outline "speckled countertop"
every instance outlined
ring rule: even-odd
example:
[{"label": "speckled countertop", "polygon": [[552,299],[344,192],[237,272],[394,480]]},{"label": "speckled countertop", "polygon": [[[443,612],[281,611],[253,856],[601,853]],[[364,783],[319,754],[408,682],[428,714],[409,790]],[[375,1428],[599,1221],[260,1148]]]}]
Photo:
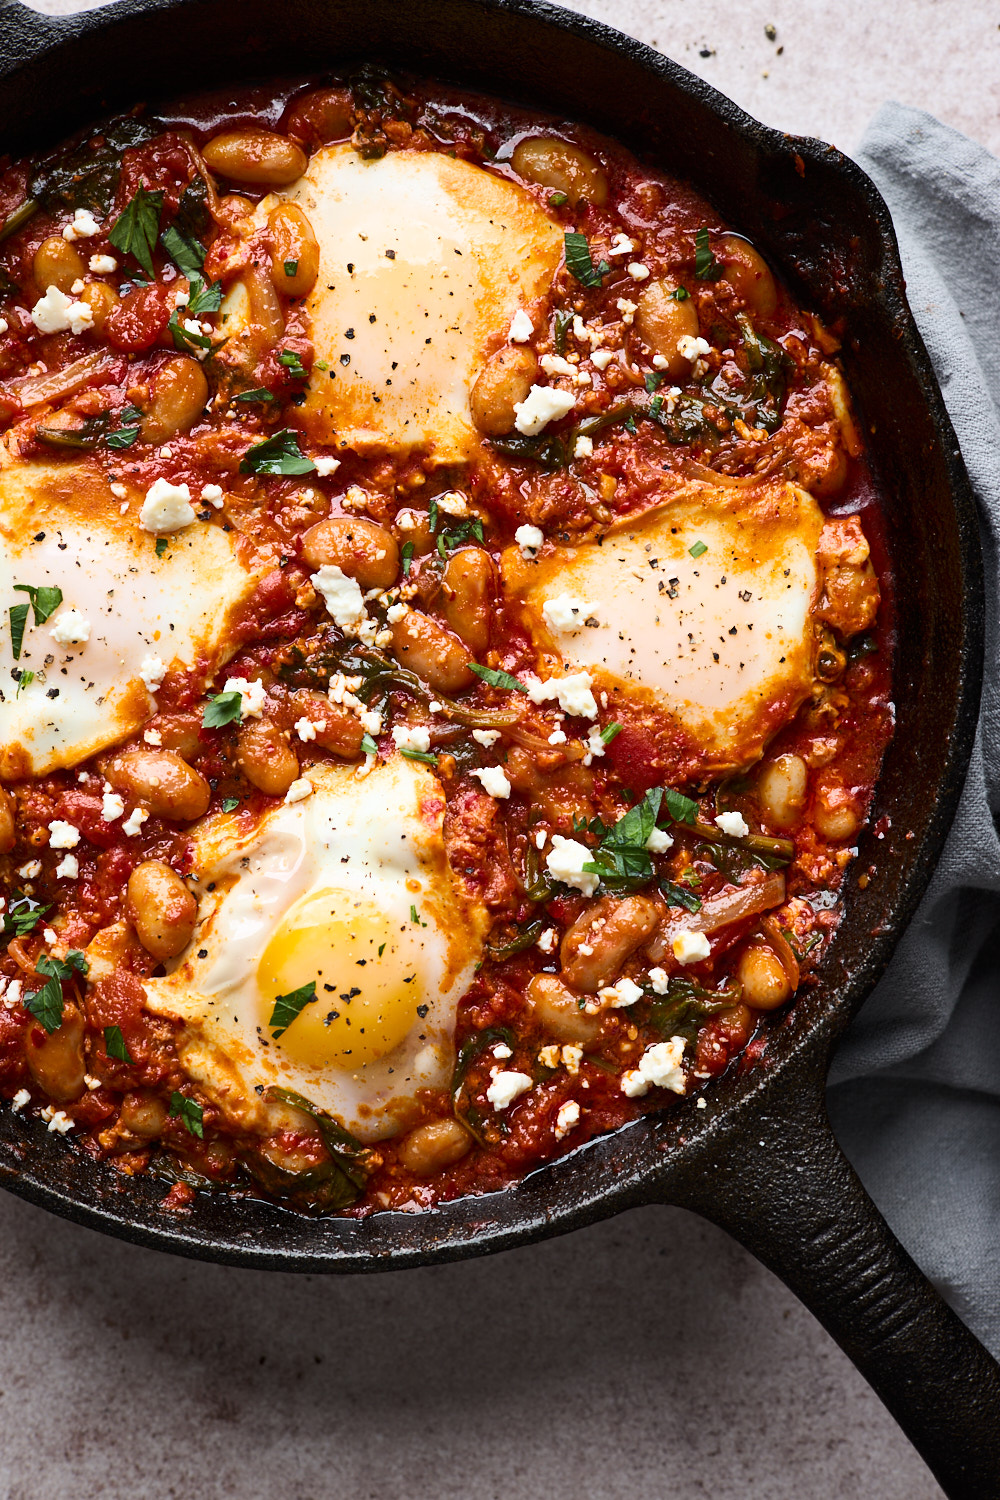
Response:
[{"label": "speckled countertop", "polygon": [[[639,1494],[743,1500],[933,1500],[941,1491],[860,1376],[784,1287],[721,1232],[681,1210],[649,1208],[559,1241],[473,1263],[347,1281],[273,1276],[184,1262],[107,1240],[0,1194],[0,1500],[184,1500],[203,1495],[215,1500],[456,1500],[546,1496],[554,1500],[630,1500]],[[993,0],[901,0],[880,8],[849,0],[578,0],[574,8],[630,31],[706,77],[761,120],[852,149],[874,109],[888,96],[921,106],[1000,152],[1000,6]],[[466,1347],[470,1328],[487,1357],[470,1370]],[[35,8],[55,13],[80,8],[70,0],[35,0]]]}]

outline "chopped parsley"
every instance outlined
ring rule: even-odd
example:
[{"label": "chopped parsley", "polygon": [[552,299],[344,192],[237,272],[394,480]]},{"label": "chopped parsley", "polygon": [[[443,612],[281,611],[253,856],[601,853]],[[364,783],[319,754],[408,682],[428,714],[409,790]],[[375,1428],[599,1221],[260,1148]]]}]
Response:
[{"label": "chopped parsley", "polygon": [[206,284],[200,277],[192,280],[187,308],[188,315],[192,317],[206,313],[219,311],[222,300],[222,290],[221,283],[217,282]]},{"label": "chopped parsley", "polygon": [[131,254],[149,277],[155,277],[152,255],[159,233],[159,223],[165,195],[162,191],[150,191],[141,185],[112,227],[108,236],[110,243],[125,254]]},{"label": "chopped parsley", "polygon": [[9,606],[9,617],[13,659],[18,660],[21,652],[29,607],[28,603]]},{"label": "chopped parsley", "polygon": [[25,895],[14,893],[6,911],[2,915],[2,929],[0,933],[3,937],[13,936],[20,937],[29,935],[52,907],[37,902]]},{"label": "chopped parsley", "polygon": [[427,923],[421,919],[417,910],[414,904],[411,904],[410,911],[410,917],[411,923],[425,927],[427,926]]},{"label": "chopped parsley", "polygon": [[585,235],[579,232],[565,232],[564,239],[566,268],[585,287],[597,287],[601,285],[603,276],[610,272],[612,266],[603,259],[595,269],[592,259],[589,243]]},{"label": "chopped parsley", "polygon": [[438,534],[437,550],[440,557],[445,560],[447,552],[455,550],[464,542],[474,540],[482,543],[484,539],[482,520],[477,516],[459,521],[457,525],[447,528]]},{"label": "chopped parsley", "polygon": [[675,301],[682,302],[690,299],[690,293],[683,285],[676,287],[672,295]]},{"label": "chopped parsley", "polygon": [[308,372],[302,364],[300,356],[295,350],[283,349],[279,355],[279,362],[288,369],[291,379],[308,379]]},{"label": "chopped parsley", "polygon": [[376,742],[370,734],[366,732],[362,737],[360,744],[361,749],[365,755],[377,755],[378,751],[378,747]]},{"label": "chopped parsley", "polygon": [[35,672],[26,670],[20,673],[15,698],[19,697],[22,691],[26,690],[35,679]]},{"label": "chopped parsley", "polygon": [[114,1059],[131,1064],[135,1061],[131,1055],[125,1042],[121,1028],[117,1024],[104,1027],[104,1036],[107,1054]]},{"label": "chopped parsley", "polygon": [[697,559],[704,555],[708,550],[708,546],[703,541],[698,540],[688,549],[691,557]]},{"label": "chopped parsley", "polygon": [[189,330],[180,319],[179,309],[175,309],[171,314],[167,326],[175,346],[181,353],[191,353],[192,349],[210,350],[212,341],[210,336],[202,333]]},{"label": "chopped parsley", "polygon": [[438,765],[438,756],[432,752],[426,752],[407,747],[399,747],[399,753],[405,758],[416,761],[435,767]]},{"label": "chopped parsley", "polygon": [[180,1118],[188,1132],[199,1139],[203,1139],[203,1107],[195,1101],[175,1090],[171,1095],[169,1114],[171,1118]]},{"label": "chopped parsley", "polygon": [[201,280],[206,253],[205,247],[193,236],[184,234],[175,225],[169,225],[160,236],[160,243],[173,262],[189,281]]},{"label": "chopped parsley", "polygon": [[561,356],[565,353],[567,334],[573,320],[573,311],[556,311],[554,318],[553,335],[553,341],[556,354]]},{"label": "chopped parsley", "polygon": [[34,625],[44,624],[63,601],[62,589],[57,586],[47,586],[35,587],[28,585],[14,585],[14,591],[28,594],[34,617]]},{"label": "chopped parsley", "polygon": [[231,399],[235,402],[250,403],[268,403],[275,400],[274,394],[264,388],[255,388],[238,394]]},{"label": "chopped parsley", "polygon": [[62,1025],[64,1001],[61,983],[53,977],[47,980],[44,986],[30,995],[24,998],[24,1008],[42,1025],[46,1032],[52,1034]]},{"label": "chopped parsley", "polygon": [[82,951],[78,950],[70,950],[64,960],[43,953],[36,962],[37,971],[48,977],[63,981],[72,979],[76,973],[85,977],[89,971],[89,965]]},{"label": "chopped parsley", "polygon": [[408,576],[411,568],[415,547],[413,542],[408,541],[404,543],[401,549],[401,562],[403,577]]},{"label": "chopped parsley", "polygon": [[671,788],[666,788],[664,792],[664,805],[671,818],[677,822],[692,824],[696,821],[699,809],[696,802]]},{"label": "chopped parsley", "polygon": [[233,722],[240,723],[242,716],[242,694],[238,691],[222,692],[210,698],[203,711],[203,728],[218,728]]},{"label": "chopped parsley", "polygon": [[317,999],[315,979],[288,994],[276,996],[271,1016],[268,1024],[274,1039],[280,1038],[305,1007]]},{"label": "chopped parsley", "polygon": [[708,227],[703,227],[697,231],[695,239],[695,275],[698,280],[714,280],[718,278],[723,269],[722,265],[714,256],[710,247]]},{"label": "chopped parsley", "polygon": [[169,546],[168,538],[164,537],[157,537],[155,544],[155,554],[157,558],[161,558],[167,553]]},{"label": "chopped parsley", "polygon": [[505,671],[482,666],[476,663],[469,663],[470,670],[490,686],[516,691],[526,694],[529,689],[515,677]]},{"label": "chopped parsley", "polygon": [[138,438],[143,414],[135,405],[128,405],[118,415],[119,427],[105,436],[105,445],[114,450],[120,450],[132,446]]},{"label": "chopped parsley", "polygon": [[298,260],[285,260],[283,266],[285,275],[290,278],[296,276],[298,269]]},{"label": "chopped parsley", "polygon": [[240,472],[267,475],[285,475],[289,476],[315,472],[315,465],[311,459],[302,454],[296,433],[290,429],[285,429],[247,450],[240,464]]},{"label": "chopped parsley", "polygon": [[550,207],[557,208],[565,206],[568,201],[568,195],[562,191],[554,191],[549,195],[548,202]]},{"label": "chopped parsley", "polygon": [[227,813],[235,810],[240,804],[239,798],[233,797],[228,797],[222,800],[221,806],[223,811]]},{"label": "chopped parsley", "polygon": [[600,834],[601,840],[593,861],[584,864],[584,870],[598,874],[604,883],[611,885],[632,885],[644,883],[652,878],[653,870],[650,852],[646,845],[656,826],[664,793],[662,788],[652,788],[615,823],[609,827],[599,819],[591,820],[590,831]]},{"label": "chopped parsley", "polygon": [[666,880],[662,880],[659,887],[666,900],[668,906],[681,907],[690,912],[695,913],[701,910],[702,902],[691,890]]},{"label": "chopped parsley", "polygon": [[622,732],[623,724],[616,722],[612,722],[600,731],[600,737],[604,744],[608,745]]}]

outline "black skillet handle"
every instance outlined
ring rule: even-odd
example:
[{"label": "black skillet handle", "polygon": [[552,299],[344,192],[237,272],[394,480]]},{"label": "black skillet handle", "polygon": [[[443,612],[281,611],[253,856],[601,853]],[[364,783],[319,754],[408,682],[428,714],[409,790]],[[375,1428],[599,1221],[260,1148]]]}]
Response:
[{"label": "black skillet handle", "polygon": [[996,1500],[1000,1495],[1000,1368],[939,1296],[891,1232],[834,1139],[819,1087],[775,1089],[769,1109],[755,1111],[734,1128],[720,1117],[720,1140],[711,1129],[679,1183],[674,1177],[663,1197],[690,1207],[727,1230],[786,1283],[829,1332],[870,1383],[953,1500]]}]

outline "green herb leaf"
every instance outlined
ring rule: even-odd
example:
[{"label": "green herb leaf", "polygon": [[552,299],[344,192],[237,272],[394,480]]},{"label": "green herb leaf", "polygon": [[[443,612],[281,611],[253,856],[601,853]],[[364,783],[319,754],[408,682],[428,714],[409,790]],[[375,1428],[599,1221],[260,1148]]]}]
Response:
[{"label": "green herb leaf", "polygon": [[617,722],[612,722],[600,731],[600,737],[605,745],[609,744],[621,733],[624,726]]},{"label": "green herb leaf", "polygon": [[589,243],[585,235],[578,232],[566,232],[564,238],[566,268],[585,287],[600,287],[602,278],[612,269],[607,262],[603,261],[595,268],[592,260]]},{"label": "green herb leaf", "polygon": [[240,804],[239,798],[233,797],[224,798],[221,805],[223,811],[227,813],[234,811]]},{"label": "green herb leaf", "polygon": [[414,542],[405,542],[401,549],[401,560],[402,572],[404,577],[409,575],[415,548]]},{"label": "green herb leaf", "polygon": [[33,612],[35,626],[45,623],[63,601],[62,589],[57,586],[44,586],[36,588],[28,585],[14,585],[14,591],[28,594]]},{"label": "green herb leaf", "polygon": [[195,1101],[186,1097],[178,1091],[172,1091],[169,1113],[171,1118],[179,1117],[190,1134],[203,1140],[203,1107]]},{"label": "green herb leaf", "polygon": [[700,911],[702,906],[701,900],[690,890],[682,886],[663,879],[659,887],[665,898],[668,906],[681,907],[692,913]]},{"label": "green herb leaf", "polygon": [[232,723],[240,723],[242,715],[242,694],[237,690],[218,694],[209,699],[203,712],[203,728],[216,728]]},{"label": "green herb leaf", "polygon": [[125,254],[131,254],[151,279],[155,276],[152,255],[159,233],[159,223],[164,201],[164,193],[160,191],[151,192],[141,185],[108,234],[109,242]]},{"label": "green herb leaf", "polygon": [[695,822],[698,814],[698,806],[696,802],[671,788],[666,788],[663,795],[665,808],[674,821],[691,824]]},{"label": "green herb leaf", "polygon": [[425,752],[407,747],[399,747],[399,752],[404,758],[426,764],[435,767],[438,765],[438,756],[432,752]]},{"label": "green herb leaf", "polygon": [[240,473],[255,473],[263,475],[285,475],[289,476],[315,472],[315,466],[312,460],[304,456],[299,447],[297,434],[292,429],[285,429],[249,449],[245,454],[240,464]]},{"label": "green herb leaf", "polygon": [[708,550],[707,544],[698,539],[688,550],[691,557],[697,559],[704,555]]},{"label": "green herb leaf", "polygon": [[12,644],[12,650],[14,661],[18,660],[21,652],[29,608],[29,604],[10,605],[9,610],[10,629]]},{"label": "green herb leaf", "polygon": [[36,962],[36,968],[38,972],[61,981],[71,980],[77,973],[85,977],[89,971],[89,965],[82,951],[78,950],[71,950],[67,953],[65,961],[47,954],[42,954]]},{"label": "green herb leaf", "polygon": [[2,937],[21,937],[29,935],[52,907],[37,902],[25,895],[15,892],[12,896],[7,909],[2,915]]},{"label": "green herb leaf", "polygon": [[470,670],[490,686],[516,691],[526,695],[529,689],[515,677],[505,671],[482,666],[476,663],[469,663]]},{"label": "green herb leaf", "polygon": [[235,402],[252,403],[270,403],[276,399],[272,393],[264,388],[257,388],[237,394],[231,399]]},{"label": "green herb leaf", "polygon": [[167,553],[169,546],[168,538],[164,537],[157,537],[155,544],[155,554],[158,559],[163,557]]},{"label": "green herb leaf", "polygon": [[606,884],[633,884],[644,883],[652,878],[653,870],[650,854],[645,845],[656,826],[663,793],[661,788],[652,788],[609,829],[600,823],[603,835],[593,862],[586,864],[584,869],[599,874]]},{"label": "green herb leaf", "polygon": [[269,1023],[274,1039],[280,1038],[305,1007],[317,999],[315,979],[288,994],[276,996]]},{"label": "green herb leaf", "polygon": [[710,245],[708,227],[703,227],[697,231],[695,239],[695,275],[698,280],[716,280],[723,270],[722,264],[714,257]]},{"label": "green herb leaf", "polygon": [[645,375],[644,381],[645,389],[651,394],[656,391],[662,383],[664,377],[658,373],[650,372]]},{"label": "green herb leaf", "polygon": [[134,1064],[134,1059],[131,1055],[125,1042],[121,1028],[117,1025],[112,1025],[104,1028],[104,1038],[108,1056],[129,1064]]},{"label": "green herb leaf", "polygon": [[564,311],[556,311],[554,318],[553,339],[556,354],[561,356],[565,353],[567,334],[573,320],[573,313],[569,310]]},{"label": "green herb leaf", "polygon": [[124,426],[106,435],[105,442],[106,446],[114,450],[126,449],[134,444],[140,433],[139,425],[134,426]]},{"label": "green herb leaf", "polygon": [[555,208],[559,208],[565,205],[568,201],[568,195],[562,191],[554,191],[549,195],[548,202],[551,207]]},{"label": "green herb leaf", "polygon": [[160,242],[167,254],[185,277],[191,282],[201,279],[207,250],[195,236],[184,233],[171,223],[160,235]]},{"label": "green herb leaf", "polygon": [[674,301],[682,302],[690,299],[690,294],[686,288],[682,286],[677,286],[672,294]]},{"label": "green herb leaf", "polygon": [[427,923],[421,920],[421,919],[414,904],[411,904],[410,911],[411,924],[427,927]]},{"label": "green herb leaf", "polygon": [[315,1123],[331,1161],[330,1177],[325,1184],[321,1199],[321,1206],[334,1211],[347,1207],[356,1200],[365,1187],[369,1174],[370,1153],[367,1148],[340,1124],[305,1098],[294,1091],[271,1087],[264,1096],[268,1101],[279,1100],[309,1115]]},{"label": "green herb leaf", "polygon": [[362,737],[360,744],[361,749],[365,755],[377,755],[378,751],[378,747],[376,742],[370,734],[366,732]]},{"label": "green herb leaf", "polygon": [[285,349],[279,354],[279,362],[288,369],[292,379],[308,379],[308,372],[302,364],[300,356],[296,351]]},{"label": "green herb leaf", "polygon": [[43,1027],[50,1034],[56,1031],[62,1023],[64,1004],[64,999],[61,984],[57,978],[49,978],[43,987],[23,999],[24,1007]]},{"label": "green herb leaf", "polygon": [[298,260],[285,260],[283,264],[285,275],[290,278],[296,276],[298,269]]},{"label": "green herb leaf", "polygon": [[35,679],[35,672],[26,670],[21,672],[18,678],[18,685],[15,697],[19,697],[22,691],[26,690]]},{"label": "green herb leaf", "polygon": [[482,543],[484,539],[482,520],[477,516],[459,522],[456,526],[450,527],[438,534],[437,549],[440,558],[445,559],[449,551],[455,550],[465,542],[474,539]]},{"label": "green herb leaf", "polygon": [[175,347],[181,352],[190,354],[195,349],[210,350],[212,343],[211,336],[188,330],[181,321],[180,310],[176,309],[171,313],[167,326],[170,333]]},{"label": "green herb leaf", "polygon": [[186,309],[188,316],[195,317],[206,313],[219,311],[222,300],[222,287],[220,282],[207,284],[200,278],[196,278],[191,284],[188,303]]}]

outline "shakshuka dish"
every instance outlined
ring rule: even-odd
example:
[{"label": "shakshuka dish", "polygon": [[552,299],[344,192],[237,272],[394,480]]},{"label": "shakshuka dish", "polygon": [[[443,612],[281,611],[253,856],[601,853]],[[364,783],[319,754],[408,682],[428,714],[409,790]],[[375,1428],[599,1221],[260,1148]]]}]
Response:
[{"label": "shakshuka dish", "polygon": [[723,1071],[766,1065],[769,1038],[825,953],[892,724],[890,583],[880,513],[838,356],[843,328],[797,306],[762,254],[691,190],[584,127],[371,68],[341,79],[204,96],[103,121],[44,157],[0,165],[0,1098],[95,1160],[162,1181],[165,1207],[188,1212],[204,1190],[263,1196],[304,1212],[364,1214],[496,1190],[599,1135],[703,1093]]}]

